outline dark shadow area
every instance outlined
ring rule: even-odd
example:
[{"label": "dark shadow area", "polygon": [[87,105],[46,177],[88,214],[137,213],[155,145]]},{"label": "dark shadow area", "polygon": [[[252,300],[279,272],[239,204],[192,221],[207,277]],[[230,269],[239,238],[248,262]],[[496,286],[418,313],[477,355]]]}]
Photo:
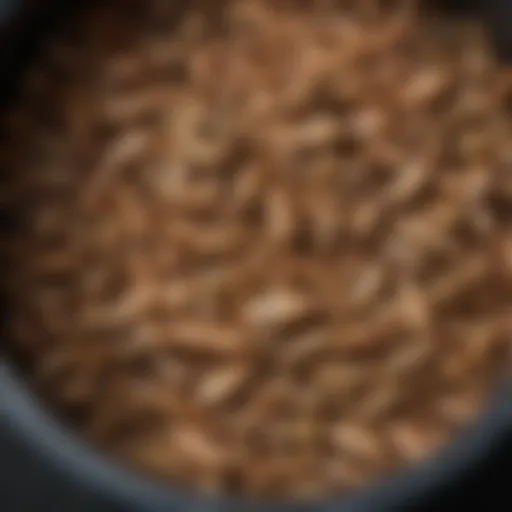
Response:
[{"label": "dark shadow area", "polygon": [[494,49],[497,58],[504,63],[512,63],[512,0],[423,0],[422,6],[426,13],[435,14],[454,18],[467,17],[477,18],[481,21]]},{"label": "dark shadow area", "polygon": [[[23,2],[11,2],[12,8],[2,13],[0,40],[0,64],[2,71],[2,79],[0,83],[0,108],[12,101],[18,87],[20,75],[28,63],[37,57],[41,41],[48,35],[68,16],[77,9],[82,0],[70,2],[65,0],[55,0],[43,2],[35,0]],[[18,9],[20,3],[24,8]]]},{"label": "dark shadow area", "polygon": [[489,454],[481,466],[460,479],[458,483],[439,495],[427,500],[420,506],[411,506],[410,510],[421,512],[464,509],[472,507],[476,510],[486,510],[493,511],[510,510],[510,494],[508,478],[512,471],[512,443],[504,442],[504,444],[497,447],[495,451]]},{"label": "dark shadow area", "polygon": [[444,15],[454,16],[469,15],[479,15],[482,9],[482,0],[423,0],[423,8],[428,11],[438,12]]}]

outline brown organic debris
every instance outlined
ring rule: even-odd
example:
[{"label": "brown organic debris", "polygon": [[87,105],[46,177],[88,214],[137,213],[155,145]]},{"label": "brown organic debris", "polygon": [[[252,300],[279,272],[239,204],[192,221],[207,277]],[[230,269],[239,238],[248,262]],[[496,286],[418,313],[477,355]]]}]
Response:
[{"label": "brown organic debris", "polygon": [[480,28],[462,21],[422,18],[417,1],[360,0],[281,2],[274,0],[133,1],[101,2],[54,41],[28,73],[19,104],[3,117],[1,208],[16,222],[0,238],[5,269],[0,288],[8,300],[13,352],[39,391],[83,434],[122,461],[166,481],[217,493],[304,497],[350,488],[431,453],[478,412],[491,389],[510,368],[512,331],[512,128],[509,117],[512,81],[487,53]]}]

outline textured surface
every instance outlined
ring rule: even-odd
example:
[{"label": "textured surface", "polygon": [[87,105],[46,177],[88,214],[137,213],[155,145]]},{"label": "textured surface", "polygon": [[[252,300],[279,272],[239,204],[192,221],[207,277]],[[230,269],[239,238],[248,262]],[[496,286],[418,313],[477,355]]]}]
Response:
[{"label": "textured surface", "polygon": [[6,120],[10,136],[2,156],[12,172],[2,193],[3,205],[19,213],[19,229],[3,242],[11,267],[5,283],[13,301],[12,330],[20,352],[31,361],[37,386],[89,436],[124,459],[161,476],[215,490],[273,495],[309,495],[356,485],[388,469],[420,458],[475,412],[490,382],[508,362],[510,338],[510,165],[509,78],[488,56],[478,28],[417,21],[413,2],[399,2],[396,12],[381,11],[371,2],[275,9],[270,2],[244,1],[233,7],[221,1],[215,14],[202,1],[185,8],[158,1],[129,14],[114,3],[96,13],[95,21],[75,28],[48,49],[40,65],[28,75],[23,106]]}]

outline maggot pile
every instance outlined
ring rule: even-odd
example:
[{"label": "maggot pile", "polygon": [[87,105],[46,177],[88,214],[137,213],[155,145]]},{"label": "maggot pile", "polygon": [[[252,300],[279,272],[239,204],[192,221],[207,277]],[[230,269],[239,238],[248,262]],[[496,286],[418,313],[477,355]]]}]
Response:
[{"label": "maggot pile", "polygon": [[160,480],[220,494],[302,497],[349,489],[427,456],[480,411],[489,392],[509,368],[512,330],[512,82],[509,73],[491,59],[478,25],[420,17],[417,2],[225,0],[123,2],[112,0],[94,8],[62,29],[28,70],[18,104],[3,117],[1,208],[12,221],[1,237],[2,291],[9,306],[10,348],[34,386],[58,414],[109,455]]}]

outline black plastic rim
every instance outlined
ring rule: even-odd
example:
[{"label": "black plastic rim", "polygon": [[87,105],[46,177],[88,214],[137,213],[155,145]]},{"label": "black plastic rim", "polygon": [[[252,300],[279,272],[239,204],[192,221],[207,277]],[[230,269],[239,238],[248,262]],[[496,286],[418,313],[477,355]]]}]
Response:
[{"label": "black plastic rim", "polygon": [[[76,437],[57,420],[32,393],[14,367],[5,359],[0,359],[0,508],[10,512],[14,508],[2,508],[1,499],[9,496],[8,487],[15,495],[19,474],[8,469],[15,462],[9,459],[9,454],[30,454],[31,464],[37,464],[35,472],[48,477],[46,485],[79,490],[83,496],[94,496],[94,510],[101,512],[112,511],[157,512],[312,512],[391,511],[409,509],[436,510],[436,503],[451,489],[463,483],[475,470],[512,441],[512,382],[507,382],[495,401],[476,423],[470,426],[449,445],[423,462],[391,476],[383,481],[340,498],[334,497],[310,504],[292,503],[271,503],[208,498],[154,483],[109,460]],[[22,3],[18,0],[0,0],[0,27],[3,31]],[[69,510],[81,510],[79,504],[63,503]],[[13,46],[13,52],[20,52],[26,45]],[[30,487],[24,484],[23,489],[29,498]],[[36,510],[21,506],[18,510]]]},{"label": "black plastic rim", "polygon": [[4,360],[0,365],[0,409],[2,416],[0,423],[0,450],[3,443],[16,444],[31,454],[40,466],[41,471],[49,471],[57,485],[64,488],[68,485],[79,488],[84,492],[93,494],[106,502],[114,502],[119,510],[153,512],[193,512],[315,512],[387,511],[402,510],[409,507],[434,510],[433,503],[442,503],[443,494],[463,482],[466,477],[509,441],[512,430],[512,383],[507,383],[492,405],[475,424],[471,425],[450,444],[430,458],[377,484],[340,498],[326,499],[316,503],[271,503],[209,498],[151,482],[114,463],[84,443],[60,424],[33,395],[21,376]]}]

